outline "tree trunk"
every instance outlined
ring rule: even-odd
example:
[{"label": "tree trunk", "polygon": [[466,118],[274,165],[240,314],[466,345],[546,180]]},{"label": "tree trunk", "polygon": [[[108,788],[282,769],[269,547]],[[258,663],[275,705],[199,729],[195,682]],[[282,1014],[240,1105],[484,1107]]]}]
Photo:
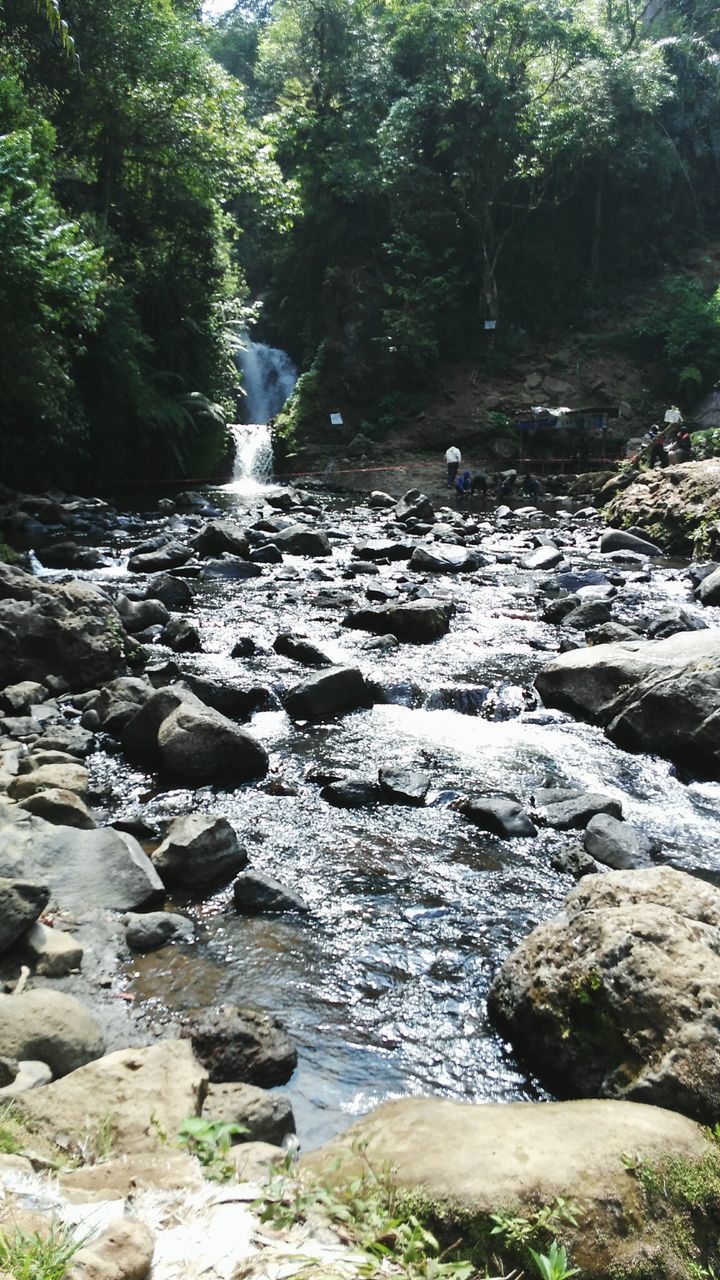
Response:
[{"label": "tree trunk", "polygon": [[599,278],[603,206],[603,177],[602,172],[598,175],[594,203],[593,234],[591,250],[590,271],[590,278],[593,286],[597,284]]}]

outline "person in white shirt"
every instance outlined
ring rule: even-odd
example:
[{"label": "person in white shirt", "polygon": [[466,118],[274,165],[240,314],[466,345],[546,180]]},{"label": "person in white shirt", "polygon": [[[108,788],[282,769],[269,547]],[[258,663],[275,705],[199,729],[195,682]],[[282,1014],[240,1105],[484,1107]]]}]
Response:
[{"label": "person in white shirt", "polygon": [[448,448],[445,456],[445,460],[447,464],[447,487],[453,488],[459,465],[462,459],[460,450],[455,445]]}]

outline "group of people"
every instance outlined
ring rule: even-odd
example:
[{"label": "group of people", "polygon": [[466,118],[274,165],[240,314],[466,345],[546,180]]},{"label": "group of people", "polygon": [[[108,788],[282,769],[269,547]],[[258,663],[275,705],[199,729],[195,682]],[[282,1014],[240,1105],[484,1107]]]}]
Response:
[{"label": "group of people", "polygon": [[[479,493],[483,498],[488,494],[488,479],[486,473],[478,472],[473,476],[470,470],[459,471],[462,460],[461,452],[458,447],[453,445],[448,448],[445,457],[447,468],[447,487],[455,490],[457,498],[469,498]],[[523,475],[520,491],[523,495],[536,499],[541,495],[542,489],[540,481],[527,470]],[[513,496],[518,477],[517,470],[504,473],[500,481],[498,492],[503,497]]]},{"label": "group of people", "polygon": [[677,462],[684,462],[692,459],[692,444],[689,432],[685,426],[681,424],[674,433],[668,446],[666,444],[665,435],[659,425],[655,424],[650,428],[649,433],[651,443],[650,447],[649,462],[652,468],[658,466],[662,468],[667,467],[670,461]]}]

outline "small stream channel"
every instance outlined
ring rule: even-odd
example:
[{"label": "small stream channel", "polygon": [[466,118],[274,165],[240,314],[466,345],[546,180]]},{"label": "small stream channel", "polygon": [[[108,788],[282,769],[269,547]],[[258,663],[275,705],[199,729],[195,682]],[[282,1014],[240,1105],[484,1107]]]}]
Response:
[{"label": "small stream channel", "polygon": [[[174,899],[197,924],[198,940],[134,958],[124,969],[123,984],[154,1028],[189,1008],[221,1002],[258,1005],[280,1015],[298,1046],[300,1064],[288,1087],[304,1150],[317,1145],[384,1098],[429,1092],[476,1101],[547,1097],[487,1021],[486,999],[490,982],[504,956],[533,926],[556,911],[574,882],[553,868],[552,855],[577,843],[578,833],[542,829],[535,838],[504,840],[479,832],[448,805],[482,787],[513,792],[526,801],[547,781],[605,792],[621,800],[625,817],[662,842],[662,859],[708,876],[720,875],[720,784],[680,779],[666,760],[619,751],[597,729],[538,705],[532,686],[537,671],[558,648],[561,631],[539,619],[538,586],[549,577],[519,568],[517,561],[539,531],[567,541],[567,556],[585,597],[610,598],[615,620],[632,624],[680,604],[717,627],[720,613],[693,604],[683,565],[663,563],[621,565],[597,553],[599,520],[572,521],[565,513],[496,520],[492,509],[468,517],[489,563],[472,574],[425,581],[428,595],[447,595],[458,606],[449,634],[434,643],[377,651],[366,633],[342,628],[343,615],[379,583],[404,588],[411,576],[405,563],[381,564],[376,575],[354,573],[353,544],[387,536],[388,514],[340,497],[318,495],[316,520],[332,537],[333,559],[311,560],[290,556],[247,582],[210,579],[200,585],[190,616],[202,634],[203,652],[178,658],[158,645],[157,660],[173,658],[186,670],[267,687],[270,701],[247,726],[271,754],[270,772],[263,782],[231,789],[171,790],[102,749],[90,761],[95,803],[107,821],[141,814],[151,825],[196,809],[228,817],[248,849],[251,864],[302,893],[313,911],[307,919],[286,915],[247,918],[234,914],[229,886],[202,900]],[[383,692],[375,707],[320,724],[294,724],[281,709],[279,696],[309,671],[272,650],[279,630],[303,634],[340,664],[357,665]],[[418,767],[432,776],[426,807],[337,810],[321,799],[316,777],[333,773],[374,775],[380,765]],[[134,545],[158,531],[191,532],[209,518],[148,511],[126,522],[124,536],[107,547],[115,568],[83,575],[113,586],[122,585],[124,558]],[[237,485],[205,494],[211,506],[248,524],[266,512],[262,485],[251,493]],[[255,641],[255,655],[242,660],[227,656],[241,635]]]}]

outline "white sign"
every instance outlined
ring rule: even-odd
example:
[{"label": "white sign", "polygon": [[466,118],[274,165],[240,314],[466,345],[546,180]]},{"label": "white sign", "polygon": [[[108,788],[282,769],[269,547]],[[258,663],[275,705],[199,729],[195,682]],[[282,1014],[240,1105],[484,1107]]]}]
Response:
[{"label": "white sign", "polygon": [[484,320],[484,330],[496,330],[496,320]]},{"label": "white sign", "polygon": [[343,426],[343,419],[341,413],[336,412],[330,414],[330,421],[333,426],[339,427]]}]

